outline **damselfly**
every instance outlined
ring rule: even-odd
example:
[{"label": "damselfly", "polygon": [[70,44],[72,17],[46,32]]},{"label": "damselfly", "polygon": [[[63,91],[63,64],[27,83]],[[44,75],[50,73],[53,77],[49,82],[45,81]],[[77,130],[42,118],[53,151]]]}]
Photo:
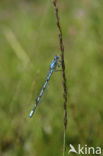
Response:
[{"label": "damselfly", "polygon": [[44,91],[47,85],[48,81],[49,81],[51,76],[54,70],[55,72],[58,65],[58,68],[60,66],[59,61],[60,63],[59,56],[56,55],[50,65],[50,67],[49,74],[48,74],[45,82],[41,90],[39,95],[36,100],[35,106],[34,107],[30,113],[29,117],[31,118],[33,115],[37,106]]}]

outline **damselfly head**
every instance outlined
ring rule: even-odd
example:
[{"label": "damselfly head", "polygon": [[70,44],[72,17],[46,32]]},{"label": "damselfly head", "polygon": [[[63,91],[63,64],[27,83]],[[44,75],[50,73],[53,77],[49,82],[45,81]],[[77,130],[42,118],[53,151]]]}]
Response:
[{"label": "damselfly head", "polygon": [[56,60],[60,58],[59,57],[57,54],[55,57]]}]

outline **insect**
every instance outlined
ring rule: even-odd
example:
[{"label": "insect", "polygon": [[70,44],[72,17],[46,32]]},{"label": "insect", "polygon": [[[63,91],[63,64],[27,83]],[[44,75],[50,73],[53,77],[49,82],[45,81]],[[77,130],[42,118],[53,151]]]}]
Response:
[{"label": "insect", "polygon": [[38,98],[37,96],[36,102],[34,107],[30,113],[29,117],[31,118],[32,117],[39,102],[41,97],[42,96],[45,89],[49,80],[50,80],[50,78],[53,73],[53,71],[59,71],[55,69],[58,67],[60,67],[60,63],[58,63],[62,61],[59,60],[59,56],[56,55],[50,65],[50,69],[45,82],[40,92]]}]

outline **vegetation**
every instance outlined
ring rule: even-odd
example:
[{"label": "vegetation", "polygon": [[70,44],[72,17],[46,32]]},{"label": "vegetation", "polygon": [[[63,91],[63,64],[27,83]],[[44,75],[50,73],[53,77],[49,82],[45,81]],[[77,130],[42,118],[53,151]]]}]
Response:
[{"label": "vegetation", "polygon": [[[62,156],[63,136],[63,120],[64,116],[63,99],[62,76],[61,72],[54,73],[51,79],[40,103],[32,119],[29,118],[29,114],[35,103],[35,100],[44,82],[47,73],[49,69],[49,64],[56,54],[60,55],[58,40],[58,31],[53,6],[51,1],[43,0],[20,0],[1,0],[0,3],[0,68],[0,156],[58,156]],[[58,4],[60,12],[59,13],[63,30],[63,34],[65,50],[66,76],[67,80],[67,85],[69,93],[68,98],[68,125],[66,135],[66,153],[68,156],[69,145],[70,143],[76,147],[79,144],[91,146],[103,146],[103,107],[102,109],[103,98],[102,94],[103,88],[103,52],[103,17],[102,13],[103,7],[103,0],[77,0],[79,1],[71,0],[65,1],[59,0]]]}]

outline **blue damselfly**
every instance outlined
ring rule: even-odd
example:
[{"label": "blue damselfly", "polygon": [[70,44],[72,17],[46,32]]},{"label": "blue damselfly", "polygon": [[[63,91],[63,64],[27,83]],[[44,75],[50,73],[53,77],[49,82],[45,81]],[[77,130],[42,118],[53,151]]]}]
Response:
[{"label": "blue damselfly", "polygon": [[45,82],[41,90],[39,95],[36,100],[35,106],[34,107],[30,113],[29,117],[31,118],[33,115],[37,106],[44,91],[47,85],[48,81],[49,81],[51,76],[54,70],[55,72],[58,65],[59,68],[60,64],[59,66],[60,59],[59,61],[59,56],[56,55],[50,65],[50,69]]}]

